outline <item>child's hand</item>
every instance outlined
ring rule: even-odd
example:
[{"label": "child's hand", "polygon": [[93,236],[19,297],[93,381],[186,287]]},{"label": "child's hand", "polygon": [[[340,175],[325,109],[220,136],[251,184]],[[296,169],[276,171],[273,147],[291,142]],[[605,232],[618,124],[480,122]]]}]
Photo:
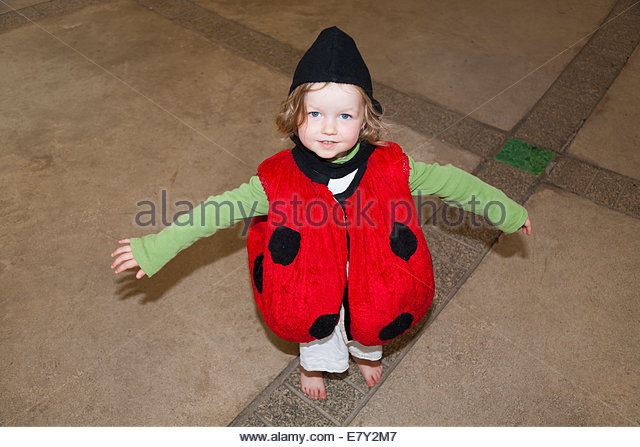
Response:
[{"label": "child's hand", "polygon": [[521,228],[522,232],[526,235],[530,235],[532,231],[531,221],[528,217],[525,222]]},{"label": "child's hand", "polygon": [[[130,244],[130,239],[126,238],[128,239],[123,239],[117,242],[123,244],[127,244],[120,247],[114,251],[110,256],[113,257],[119,255],[112,264],[111,269],[116,268],[115,273],[117,274],[125,270],[132,268],[139,267],[139,265],[133,256]],[[147,274],[140,268],[136,274],[136,278],[139,279]]]}]

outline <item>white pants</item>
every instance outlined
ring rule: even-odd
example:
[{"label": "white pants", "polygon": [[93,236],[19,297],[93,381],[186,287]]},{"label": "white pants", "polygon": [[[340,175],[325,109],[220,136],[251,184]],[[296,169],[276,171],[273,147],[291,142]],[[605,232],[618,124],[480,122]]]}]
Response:
[{"label": "white pants", "polygon": [[381,359],[382,355],[382,345],[370,346],[365,346],[356,341],[348,341],[344,328],[344,308],[341,308],[340,315],[340,321],[336,326],[332,334],[322,339],[300,344],[300,363],[303,368],[308,371],[321,371],[338,373],[346,371],[349,365],[349,354],[358,358],[375,361]]}]

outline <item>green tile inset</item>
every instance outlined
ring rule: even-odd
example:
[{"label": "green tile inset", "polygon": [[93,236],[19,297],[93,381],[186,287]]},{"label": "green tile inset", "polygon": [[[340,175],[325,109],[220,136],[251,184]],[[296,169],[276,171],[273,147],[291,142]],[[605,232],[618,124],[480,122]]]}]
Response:
[{"label": "green tile inset", "polygon": [[535,146],[515,138],[511,138],[494,158],[496,160],[505,163],[532,174],[538,176],[542,173],[553,158],[555,154],[552,152]]}]

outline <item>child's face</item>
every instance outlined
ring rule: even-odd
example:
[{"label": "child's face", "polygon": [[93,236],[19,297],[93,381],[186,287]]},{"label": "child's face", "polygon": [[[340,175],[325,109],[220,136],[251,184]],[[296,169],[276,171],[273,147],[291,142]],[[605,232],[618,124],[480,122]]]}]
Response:
[{"label": "child's face", "polygon": [[359,134],[364,125],[364,101],[360,93],[354,86],[347,84],[328,83],[324,88],[307,92],[305,98],[306,115],[303,122],[298,128],[298,135],[303,144],[322,159],[334,160],[343,156],[355,145],[358,140]]}]

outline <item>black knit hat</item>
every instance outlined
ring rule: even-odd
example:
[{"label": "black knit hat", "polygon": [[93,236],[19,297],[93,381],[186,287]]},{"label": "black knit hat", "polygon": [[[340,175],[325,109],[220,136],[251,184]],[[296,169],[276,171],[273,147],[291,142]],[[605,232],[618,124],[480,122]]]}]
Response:
[{"label": "black knit hat", "polygon": [[312,82],[330,82],[352,84],[362,88],[371,100],[376,110],[381,114],[383,109],[379,102],[373,97],[372,84],[370,73],[353,39],[335,26],[323,30],[301,59],[296,68],[290,89],[290,93],[301,84]]}]

